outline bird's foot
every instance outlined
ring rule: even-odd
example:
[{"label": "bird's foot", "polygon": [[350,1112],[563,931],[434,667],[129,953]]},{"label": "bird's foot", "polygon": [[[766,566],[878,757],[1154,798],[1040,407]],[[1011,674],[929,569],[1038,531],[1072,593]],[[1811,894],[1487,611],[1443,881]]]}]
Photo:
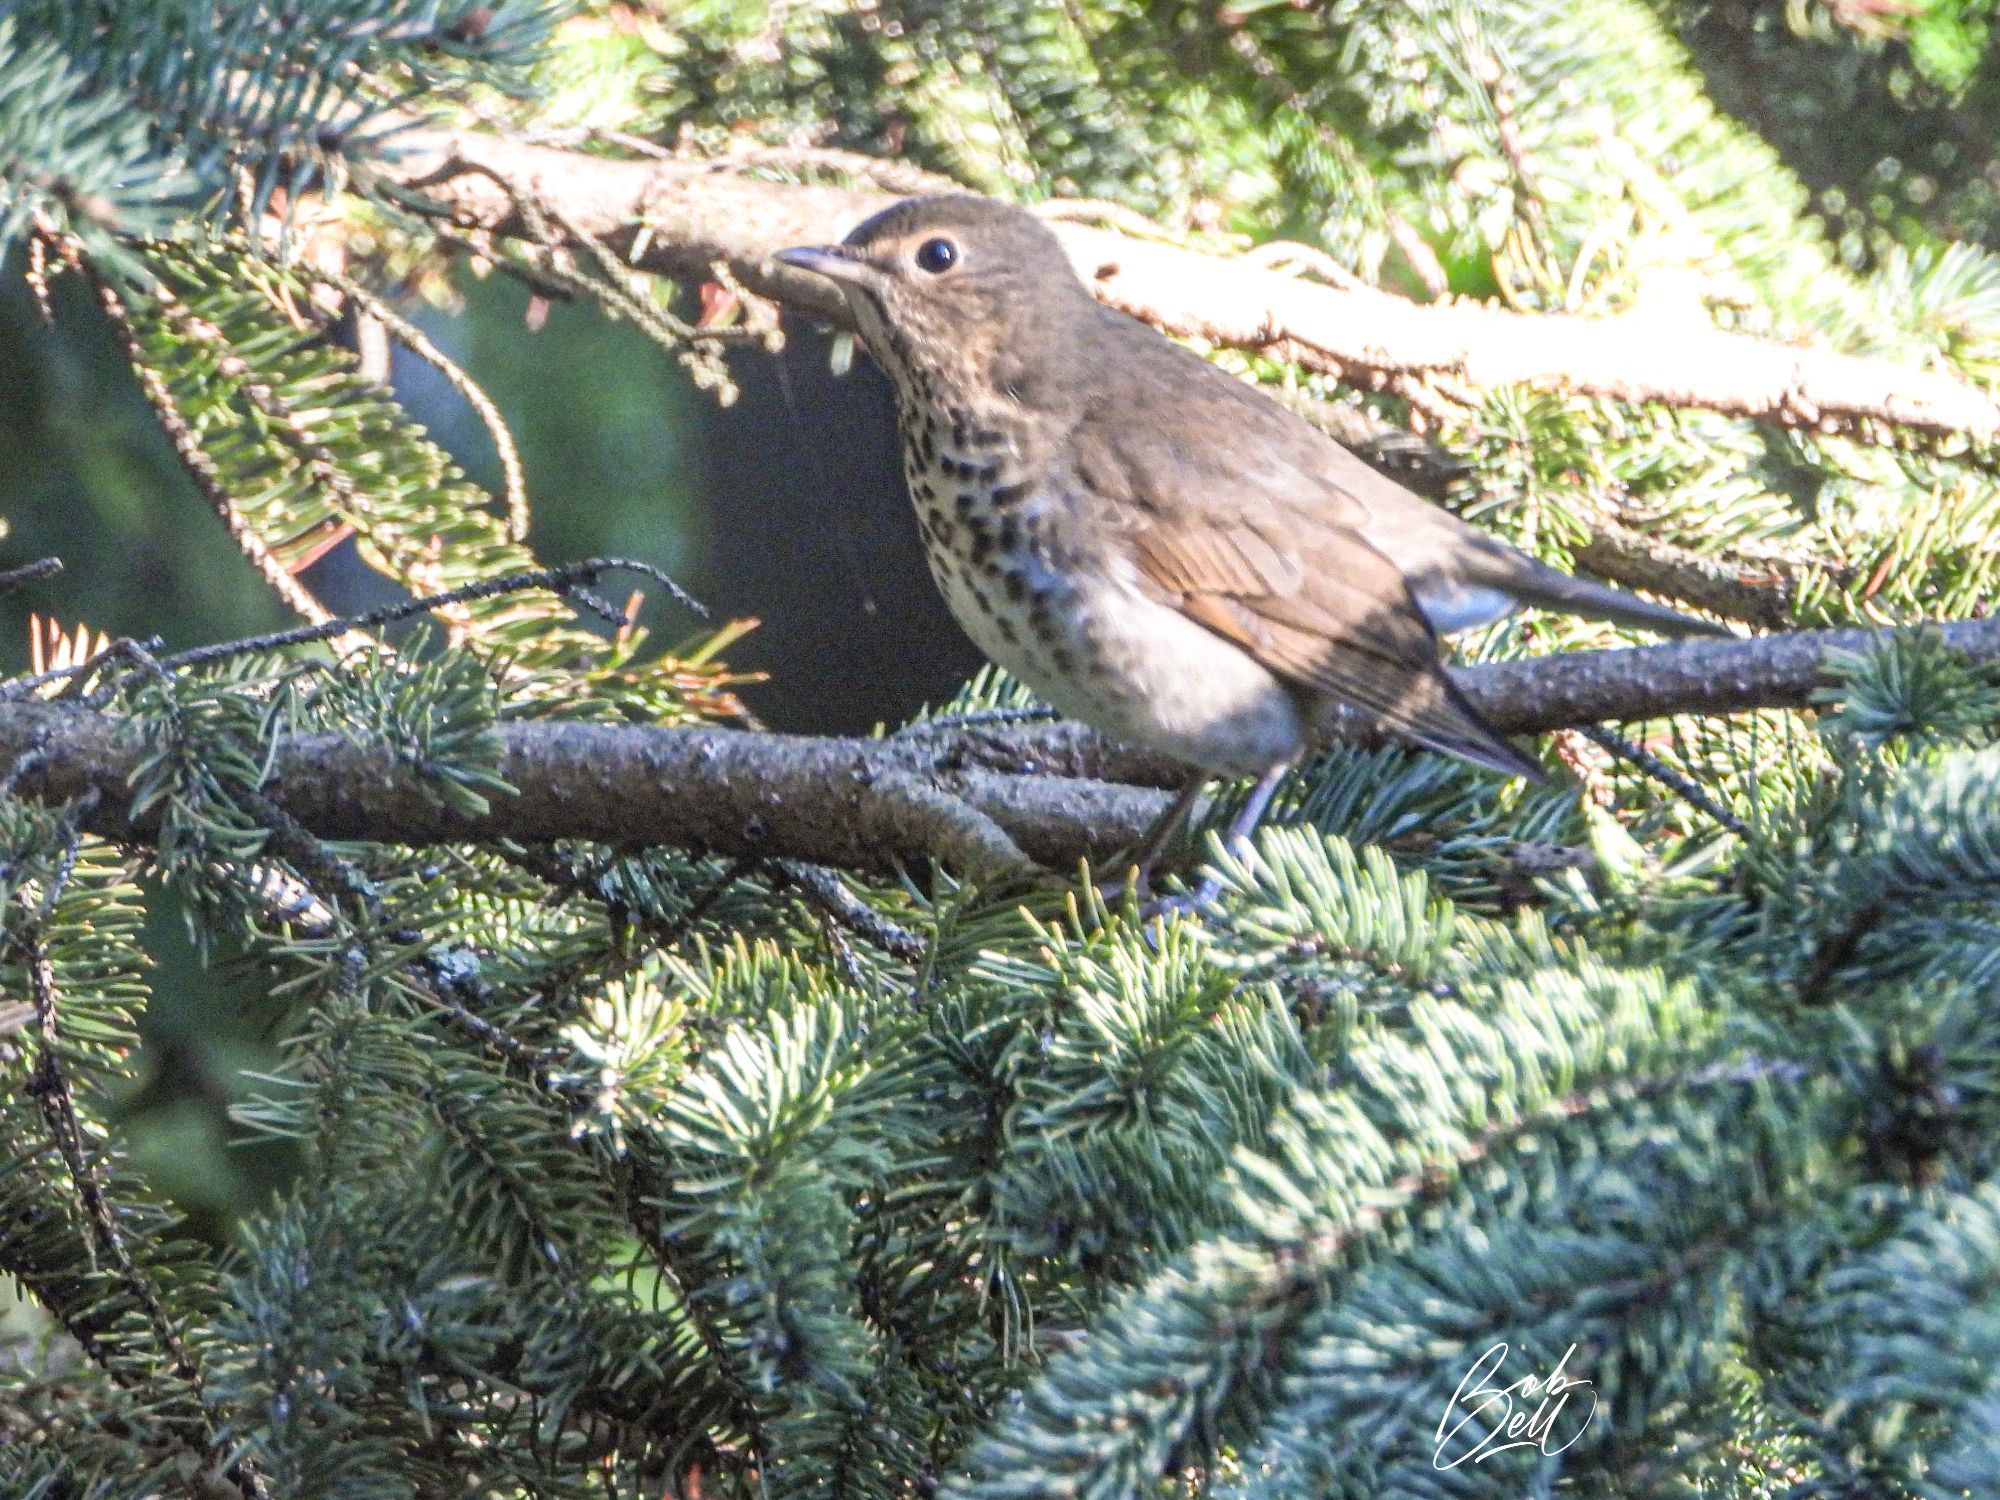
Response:
[{"label": "bird's foot", "polygon": [[1196,919],[1214,913],[1221,882],[1211,874],[1205,874],[1191,890],[1162,893],[1153,891],[1149,870],[1140,869],[1127,878],[1097,886],[1095,892],[1106,913],[1124,911],[1130,913],[1142,924],[1184,918]]},{"label": "bird's foot", "polygon": [[1142,902],[1139,909],[1141,920],[1149,924],[1155,921],[1165,923],[1177,919],[1199,920],[1216,913],[1216,897],[1219,887],[1216,883],[1205,879],[1194,890],[1155,896]]}]

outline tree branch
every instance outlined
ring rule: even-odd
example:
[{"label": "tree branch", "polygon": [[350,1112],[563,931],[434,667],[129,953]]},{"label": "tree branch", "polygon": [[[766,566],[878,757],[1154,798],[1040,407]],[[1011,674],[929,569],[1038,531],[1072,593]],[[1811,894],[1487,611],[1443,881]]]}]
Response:
[{"label": "tree branch", "polygon": [[[529,842],[574,838],[626,847],[676,845],[873,871],[934,859],[982,881],[1105,859],[1137,842],[1186,771],[1157,756],[1119,748],[1081,726],[1057,722],[986,739],[920,730],[886,739],[834,739],[712,729],[516,722],[503,727],[499,773],[518,790],[477,816],[452,810],[380,749],[328,734],[297,738],[278,747],[264,792],[269,801],[319,837],[416,844],[509,838]],[[1567,726],[1806,705],[1826,682],[1822,663],[1828,650],[1867,650],[1890,632],[1841,630],[1578,653],[1458,669],[1456,677],[1473,705],[1505,733],[1534,733]],[[12,774],[14,795],[53,802],[97,795],[82,826],[112,839],[143,842],[157,835],[157,817],[133,819],[128,783],[143,749],[134,723],[67,703],[0,703],[0,778]],[[2000,660],[2000,618],[1932,625],[1948,643],[1976,660]]]},{"label": "tree branch", "polygon": [[1692,603],[1726,617],[1774,630],[1790,626],[1801,577],[1815,572],[1841,581],[1848,570],[1812,560],[1707,553],[1669,543],[1606,516],[1591,521],[1592,533],[1573,553],[1580,568],[1610,581]]},{"label": "tree branch", "polygon": [[[2000,406],[1991,394],[1947,375],[1719,330],[1704,323],[1524,314],[1472,303],[1420,304],[1376,290],[1332,287],[1260,268],[1246,259],[1216,257],[1073,223],[1051,222],[1080,272],[1100,298],[1168,331],[1238,348],[1261,350],[1364,384],[1432,374],[1482,387],[1521,384],[1631,402],[1653,402],[1867,435],[1870,423],[1988,442],[2000,437]],[[422,196],[426,209],[473,231],[527,237],[515,190],[532,192],[561,219],[615,247],[638,269],[681,279],[709,280],[718,261],[749,289],[845,324],[845,307],[824,280],[770,262],[771,253],[788,245],[834,241],[861,218],[894,200],[886,195],[755,179],[728,161],[620,160],[506,139],[487,133],[418,127],[406,132],[382,185]]]}]

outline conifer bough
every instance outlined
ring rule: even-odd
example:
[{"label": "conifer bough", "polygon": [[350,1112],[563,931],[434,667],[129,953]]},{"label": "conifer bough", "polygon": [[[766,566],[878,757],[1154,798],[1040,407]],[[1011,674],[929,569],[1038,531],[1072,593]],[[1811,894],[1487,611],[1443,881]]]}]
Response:
[{"label": "conifer bough", "polygon": [[[497,774],[516,790],[476,812],[441,800],[419,775],[368,745],[337,735],[304,736],[281,743],[264,790],[272,802],[320,837],[414,844],[505,838],[531,842],[581,838],[627,848],[672,845],[878,871],[933,859],[976,879],[1002,879],[1109,857],[1135,844],[1163,809],[1178,769],[1067,724],[1032,728],[985,741],[924,729],[885,739],[840,739],[690,727],[514,722],[500,726]],[[1503,732],[1525,734],[1588,724],[1811,705],[1825,688],[1828,653],[1869,651],[1892,632],[1840,630],[1575,653],[1459,668],[1454,675],[1477,710]],[[0,754],[17,794],[52,800],[90,799],[83,826],[113,839],[147,839],[152,821],[132,818],[127,788],[144,747],[128,721],[64,703],[0,704]],[[1971,660],[2000,660],[2000,618],[1924,626]]]},{"label": "conifer bough", "polygon": [[[1084,279],[1102,300],[1169,332],[1275,355],[1350,379],[1437,375],[1487,388],[1517,383],[1630,402],[1652,402],[1861,434],[1873,423],[1985,444],[2000,436],[2000,406],[1987,392],[1946,374],[1715,329],[1701,320],[1525,314],[1468,303],[1420,304],[1375,289],[1326,286],[1229,259],[1072,223],[1053,225]],[[553,211],[558,222],[607,241],[640,270],[686,279],[710,279],[719,263],[747,287],[845,325],[847,312],[815,277],[774,264],[769,257],[784,246],[828,242],[895,199],[881,194],[759,180],[715,161],[618,160],[462,130],[420,129],[407,133],[388,175],[469,229],[532,238],[526,195]]]}]

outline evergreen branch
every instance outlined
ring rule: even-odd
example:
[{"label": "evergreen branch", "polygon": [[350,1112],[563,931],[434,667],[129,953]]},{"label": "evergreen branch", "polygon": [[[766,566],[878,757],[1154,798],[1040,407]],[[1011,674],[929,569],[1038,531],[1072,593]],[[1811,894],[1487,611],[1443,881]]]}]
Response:
[{"label": "evergreen branch", "polygon": [[[202,1446],[217,1471],[229,1474],[252,1500],[268,1500],[269,1491],[257,1469],[241,1454],[232,1457],[209,1421],[202,1374],[194,1356],[153,1281],[133,1255],[104,1182],[87,1149],[87,1138],[58,1049],[59,1005],[54,968],[45,945],[35,904],[24,891],[18,898],[21,922],[6,940],[19,954],[27,977],[38,1040],[36,1067],[25,1089],[34,1098],[89,1226],[97,1252],[110,1264],[121,1287],[139,1311],[174,1375],[195,1398],[195,1410],[180,1419],[200,1435]],[[43,904],[52,906],[71,862],[67,861]]]},{"label": "evergreen branch", "polygon": [[[247,519],[174,395],[168,381],[147,357],[143,342],[130,311],[116,289],[82,258],[80,246],[66,241],[61,245],[68,261],[89,279],[146,398],[180,462],[233,541],[263,579],[288,607],[315,626],[325,625],[334,618],[286,567]],[[353,633],[347,640],[348,648],[365,644],[365,638]]]},{"label": "evergreen branch", "polygon": [[[201,252],[152,246],[146,266],[162,278],[159,291],[126,302],[147,354],[243,518],[278,562],[295,569],[332,536],[353,532],[367,562],[415,595],[437,598],[463,586],[536,571],[536,561],[487,510],[488,501],[375,383],[356,374],[347,352],[326,345],[322,332],[298,310],[308,304],[308,282],[226,244]],[[584,597],[573,583],[553,597],[509,590],[439,601],[438,612],[450,640],[503,667],[506,691],[563,701],[573,713],[599,713],[614,704],[637,717],[662,720],[733,711],[722,667],[653,654],[642,671],[630,667],[641,638],[622,612]],[[615,642],[579,627],[578,610],[594,611],[622,628]]]},{"label": "evergreen branch", "polygon": [[[398,986],[441,1024],[477,1045],[533,1087],[535,1094],[573,1120],[589,1106],[591,1090],[565,1076],[564,1059],[521,1038],[473,1008],[494,999],[485,984],[446,955],[429,950],[407,961]],[[636,1158],[608,1150],[600,1137],[573,1129],[554,1136],[592,1168],[641,1244],[654,1256],[656,1271],[675,1288],[710,1357],[725,1368],[719,1340],[695,1296],[697,1284],[678,1245],[643,1208],[665,1190]],[[374,896],[361,874],[283,808],[255,792],[252,811],[274,833],[274,844],[297,866],[322,917],[300,925],[326,935],[339,893],[355,892],[373,920],[379,918]],[[460,1145],[497,1177],[509,1177],[506,1161],[492,1151],[475,1126],[460,1118],[449,1090],[429,1085],[420,1094]],[[660,1422],[678,1413],[625,1409],[610,1390],[593,1385],[578,1400],[613,1422],[639,1429],[664,1442],[687,1437]],[[538,1223],[533,1237],[567,1299],[577,1291],[573,1270],[554,1253],[563,1240]],[[755,1407],[732,1386],[729,1397],[731,1418],[741,1430],[754,1431]],[[739,860],[695,907],[720,895],[726,882],[739,878],[747,861]],[[516,1191],[519,1206],[533,1216],[532,1201]],[[683,920],[690,926],[700,914],[692,907]]]},{"label": "evergreen branch", "polygon": [[[485,1050],[530,1086],[538,1097],[573,1121],[590,1106],[591,1090],[566,1075],[575,1059],[538,1047],[488,1019],[473,1004],[490,1005],[494,996],[476,974],[435,951],[418,954],[401,970],[400,987],[441,1024]],[[655,1272],[673,1286],[709,1357],[722,1369],[728,1368],[721,1340],[697,1295],[699,1280],[691,1273],[682,1244],[644,1210],[667,1190],[639,1157],[608,1149],[603,1137],[570,1129],[555,1136],[601,1180],[628,1227],[654,1259]],[[256,793],[254,812],[275,834],[275,842],[307,878],[320,910],[331,915],[338,892],[359,891],[364,905],[375,905],[360,874],[269,798]],[[449,1089],[437,1086],[422,1089],[423,1099],[460,1144],[498,1178],[508,1177],[507,1163],[458,1112]],[[677,1413],[624,1409],[610,1390],[594,1385],[578,1399],[612,1421],[638,1429],[663,1442],[686,1437],[660,1421]],[[555,1252],[564,1241],[540,1224],[538,1214],[533,1238],[567,1299],[577,1292],[574,1271]],[[748,860],[737,860],[682,917],[681,927],[692,927],[704,909],[745,872]],[[756,1412],[748,1397],[732,1384],[727,1397],[729,1416],[740,1430],[754,1433]],[[523,1211],[535,1215],[531,1199],[515,1192]],[[662,949],[679,940],[678,933],[659,942]]]},{"label": "evergreen branch", "polygon": [[[1630,402],[1705,409],[1880,440],[1885,426],[1989,442],[2000,437],[2000,401],[1948,375],[1716,329],[1568,315],[1525,314],[1469,303],[1420,305],[1386,293],[1316,285],[1248,264],[1082,225],[1051,224],[1099,298],[1172,333],[1272,355],[1364,383],[1431,374],[1482,387],[1523,384]],[[892,200],[882,195],[756,180],[700,162],[612,160],[470,132],[416,129],[405,134],[403,154],[380,169],[382,184],[455,227],[537,239],[511,183],[530,189],[544,211],[619,252],[637,269],[685,279],[706,279],[720,260],[751,290],[845,325],[845,307],[821,279],[771,264],[772,253],[789,245],[828,242]]]},{"label": "evergreen branch", "polygon": [[18,26],[15,14],[0,15],[0,249],[34,221],[58,224],[109,250],[115,235],[158,234],[171,224],[178,204],[195,184],[181,163],[151,149],[145,124],[122,108],[119,98],[94,91],[88,78],[30,19]]},{"label": "evergreen branch", "polygon": [[1818,569],[1841,579],[1847,570],[1811,560],[1703,552],[1673,544],[1605,516],[1592,521],[1591,535],[1574,550],[1579,568],[1613,582],[1682,600],[1729,618],[1770,629],[1781,629],[1793,623],[1799,573]]},{"label": "evergreen branch", "polygon": [[472,408],[488,431],[501,467],[510,541],[525,541],[530,521],[525,472],[514,437],[496,403],[474,379],[442,350],[423,330],[389,306],[384,300],[348,276],[329,268],[313,267],[309,274],[338,290],[388,330],[404,347],[433,367]]},{"label": "evergreen branch", "polygon": [[[262,0],[225,7],[174,0],[137,7],[69,4],[66,0],[11,0],[8,30],[0,39],[10,86],[0,90],[0,163],[12,155],[33,164],[76,158],[73,183],[59,176],[41,190],[59,202],[80,196],[84,212],[70,211],[70,228],[101,222],[144,232],[162,221],[157,202],[169,182],[178,198],[198,187],[219,218],[231,206],[256,219],[281,189],[296,197],[336,160],[381,150],[389,133],[379,100],[391,87],[405,99],[476,78],[506,85],[529,65],[555,18],[555,8],[538,0],[440,6],[436,0]],[[14,57],[13,24],[37,43]],[[125,225],[125,201],[152,214]],[[141,155],[150,137],[159,154]]]},{"label": "evergreen branch", "polygon": [[[277,744],[262,791],[319,837],[416,844],[507,838],[530,842],[580,837],[625,849],[664,844],[879,872],[932,859],[984,881],[1110,857],[1136,843],[1165,805],[1166,794],[1132,782],[1175,783],[1186,769],[1120,749],[1070,723],[1024,729],[989,751],[948,737],[848,739],[749,733],[701,727],[510,721],[497,726],[501,754],[494,773],[517,793],[476,802],[445,802],[424,778],[377,747],[334,734],[298,735]],[[1604,722],[1809,706],[1828,684],[1827,654],[1865,651],[1893,638],[1891,631],[1842,630],[1577,653],[1459,668],[1454,675],[1472,705],[1503,732],[1520,734]],[[108,838],[143,841],[157,833],[158,812],[134,813],[129,781],[146,752],[129,721],[90,710],[18,699],[0,704],[0,764],[40,756],[18,779],[15,795],[57,801],[98,794],[83,826]],[[2000,618],[1931,625],[1945,644],[1975,660],[2000,659]],[[176,665],[227,653],[214,647],[168,659]]]}]

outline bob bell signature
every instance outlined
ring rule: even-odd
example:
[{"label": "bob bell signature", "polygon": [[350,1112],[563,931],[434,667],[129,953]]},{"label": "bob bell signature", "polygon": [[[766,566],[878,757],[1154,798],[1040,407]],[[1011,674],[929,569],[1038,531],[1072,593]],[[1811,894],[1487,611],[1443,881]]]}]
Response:
[{"label": "bob bell signature", "polygon": [[[1567,1376],[1566,1367],[1576,1348],[1573,1343],[1544,1379],[1530,1373],[1507,1385],[1494,1384],[1509,1350],[1507,1343],[1496,1343],[1476,1360],[1460,1383],[1437,1428],[1433,1464],[1441,1472],[1521,1447],[1536,1447],[1544,1456],[1562,1453],[1583,1435],[1595,1413],[1598,1397],[1590,1381]],[[1572,1397],[1582,1392],[1588,1401],[1572,1404]]]}]

